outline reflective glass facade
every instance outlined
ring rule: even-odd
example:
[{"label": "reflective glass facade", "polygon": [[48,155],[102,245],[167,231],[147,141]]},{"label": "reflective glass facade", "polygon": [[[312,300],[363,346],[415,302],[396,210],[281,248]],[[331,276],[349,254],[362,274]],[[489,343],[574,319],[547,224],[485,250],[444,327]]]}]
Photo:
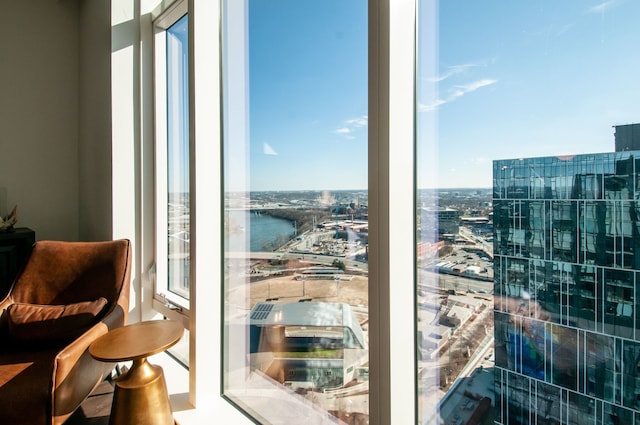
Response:
[{"label": "reflective glass facade", "polygon": [[494,225],[496,390],[497,424],[640,424],[640,303],[636,302],[640,275],[640,151],[493,161]]}]

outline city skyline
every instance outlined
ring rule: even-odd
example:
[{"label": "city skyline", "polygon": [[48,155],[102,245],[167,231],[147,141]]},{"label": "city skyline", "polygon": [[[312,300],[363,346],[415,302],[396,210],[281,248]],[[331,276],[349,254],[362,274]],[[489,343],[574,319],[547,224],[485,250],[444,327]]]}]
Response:
[{"label": "city skyline", "polygon": [[[631,1],[612,0],[603,2],[538,2],[531,4],[421,1],[419,17],[420,29],[417,108],[418,112],[418,188],[491,188],[491,162],[496,159],[605,152],[614,150],[613,126],[640,121],[634,96],[640,88],[640,60],[630,53],[640,39],[634,20],[640,11],[640,4]],[[282,0],[249,3],[249,114],[250,190],[339,190],[367,187],[367,8],[365,0],[323,2],[319,4]],[[434,32],[424,31],[425,24],[435,22]]]}]

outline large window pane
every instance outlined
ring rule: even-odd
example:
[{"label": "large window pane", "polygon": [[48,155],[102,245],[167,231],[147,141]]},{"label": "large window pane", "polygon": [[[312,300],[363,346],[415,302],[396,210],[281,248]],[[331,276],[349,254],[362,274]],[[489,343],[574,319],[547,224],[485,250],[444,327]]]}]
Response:
[{"label": "large window pane", "polygon": [[293,0],[250,1],[246,2],[227,1],[224,6],[224,202],[225,396],[262,423],[298,423],[303,416],[313,423],[368,423],[369,408],[368,301],[367,78],[367,5],[365,0],[308,2]]},{"label": "large window pane", "polygon": [[635,94],[640,88],[640,59],[631,52],[640,39],[634,16],[640,12],[640,4],[625,1],[573,2],[446,1],[419,0],[417,123],[418,315],[418,398],[420,423],[579,424],[638,424],[640,392],[635,381],[639,315],[637,292],[639,272],[637,211],[640,138]]},{"label": "large window pane", "polygon": [[189,299],[190,239],[190,215],[189,154],[188,49],[188,16],[186,15],[166,30],[167,128],[167,178],[168,200],[167,208],[168,248],[168,291],[185,298]]}]

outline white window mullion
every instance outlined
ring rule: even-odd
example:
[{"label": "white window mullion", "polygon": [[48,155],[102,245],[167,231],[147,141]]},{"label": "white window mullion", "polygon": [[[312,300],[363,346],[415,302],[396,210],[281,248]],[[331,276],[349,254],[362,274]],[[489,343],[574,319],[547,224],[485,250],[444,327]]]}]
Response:
[{"label": "white window mullion", "polygon": [[392,2],[390,13],[390,45],[389,152],[390,232],[389,245],[390,259],[390,299],[391,397],[392,425],[416,423],[416,372],[417,368],[416,345],[416,286],[415,282],[416,270],[416,217],[415,146],[416,84],[415,80],[416,58],[416,0],[404,0]]},{"label": "white window mullion", "polygon": [[[190,109],[190,137],[192,141],[190,154],[192,194],[191,198],[192,248],[192,258],[190,296],[192,314],[190,331],[190,400],[197,410],[222,409],[228,404],[220,400],[221,364],[221,317],[220,310],[222,303],[220,287],[222,278],[221,261],[214,260],[221,258],[221,192],[219,184],[222,164],[220,155],[221,131],[219,52],[219,43],[206,40],[219,40],[220,6],[219,1],[203,0],[189,0],[190,19],[189,28],[190,49],[189,53]],[[219,418],[228,419],[222,412]]]},{"label": "white window mullion", "polygon": [[415,39],[416,5],[414,0],[372,0],[369,4],[369,190],[370,249],[369,253],[371,348],[370,354],[371,364],[370,420],[372,424],[416,424],[415,251],[415,134]]}]

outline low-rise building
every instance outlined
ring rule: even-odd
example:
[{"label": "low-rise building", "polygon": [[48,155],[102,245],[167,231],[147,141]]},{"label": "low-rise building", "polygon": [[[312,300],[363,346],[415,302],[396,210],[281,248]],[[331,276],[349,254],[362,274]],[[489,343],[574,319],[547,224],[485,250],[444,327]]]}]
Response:
[{"label": "low-rise building", "polygon": [[338,388],[343,386],[357,378],[357,369],[368,361],[367,345],[364,333],[349,304],[339,303],[311,302],[260,302],[255,305],[250,314],[250,351],[252,367],[263,372],[276,381],[295,388],[322,389]]}]

